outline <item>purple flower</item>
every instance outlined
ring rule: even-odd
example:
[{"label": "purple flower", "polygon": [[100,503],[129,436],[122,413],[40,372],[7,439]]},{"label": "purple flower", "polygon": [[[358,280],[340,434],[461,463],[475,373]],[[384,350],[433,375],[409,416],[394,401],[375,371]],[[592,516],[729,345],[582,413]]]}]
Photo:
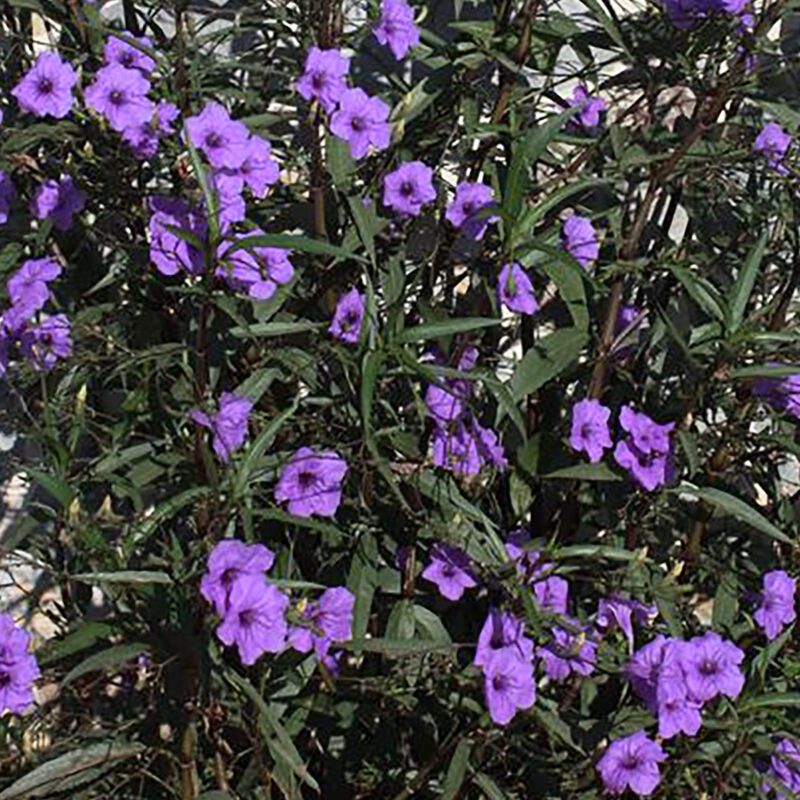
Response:
[{"label": "purple flower", "polygon": [[[593,640],[588,632],[582,630],[572,631],[558,625],[551,629],[551,638],[545,646],[539,648],[538,652],[543,661],[545,672],[551,680],[561,682],[567,679],[572,672],[585,677],[591,674],[595,669],[597,644]],[[568,620],[572,627],[578,627],[577,623],[572,620]]]},{"label": "purple flower", "polygon": [[226,539],[217,543],[208,558],[206,573],[201,580],[200,591],[204,598],[213,605],[220,616],[226,613],[228,606],[228,596],[233,583],[239,576],[246,574],[261,576],[273,566],[275,556],[273,552],[263,545],[259,544],[249,545],[237,539]]},{"label": "purple flower", "polygon": [[[111,35],[106,42],[103,53],[105,64],[118,64],[124,68],[137,70],[148,76],[155,68],[156,64],[154,60],[141,49],[117,36]],[[148,36],[136,37],[126,32],[127,39],[135,42],[148,49],[153,49],[153,42]]]},{"label": "purple flower", "polygon": [[564,249],[585,269],[598,260],[600,248],[597,233],[590,220],[573,213],[564,223],[562,229],[562,241]]},{"label": "purple flower", "polygon": [[186,119],[185,126],[190,140],[195,147],[206,155],[210,164],[216,169],[240,169],[248,155],[250,135],[246,126],[242,123],[231,119],[227,110],[221,105],[215,102],[208,102],[199,114]]},{"label": "purple flower", "polygon": [[84,93],[87,105],[106,118],[112,129],[120,133],[129,128],[138,128],[148,123],[155,113],[155,104],[146,97],[150,87],[149,81],[137,70],[130,70],[115,63],[101,68],[97,73],[93,84],[86,89]]},{"label": "purple flower", "polygon": [[771,405],[778,410],[786,411],[800,420],[800,373],[779,378],[761,378],[754,381],[752,387],[753,394]]},{"label": "purple flower", "polygon": [[371,145],[375,150],[383,150],[389,147],[391,135],[391,128],[388,121],[389,107],[377,97],[370,97],[360,88],[345,90],[340,96],[338,109],[331,118],[330,129],[338,137],[348,142],[353,159],[359,159],[367,155]]},{"label": "purple flower", "polygon": [[72,89],[77,82],[77,75],[74,69],[60,58],[58,54],[50,52],[44,52],[39,55],[35,64],[14,88],[11,93],[16,99],[21,109],[38,117],[52,116],[58,119],[65,118],[72,108],[73,100]]},{"label": "purple flower", "polygon": [[317,100],[325,111],[330,114],[334,111],[341,97],[347,89],[347,82],[346,78],[350,67],[350,61],[340,50],[334,49],[323,50],[312,46],[307,56],[303,74],[297,82],[297,90],[306,101]]},{"label": "purple flower", "polygon": [[512,312],[529,315],[535,314],[540,309],[534,293],[532,282],[520,264],[516,262],[504,264],[501,270],[498,281],[497,292],[499,302],[504,305]]},{"label": "purple flower", "polygon": [[562,577],[554,575],[537,581],[532,585],[536,602],[540,609],[556,614],[566,614],[568,605],[569,589],[569,582]]},{"label": "purple flower", "polygon": [[21,714],[34,703],[33,683],[41,675],[35,656],[30,652],[31,634],[16,626],[11,615],[3,613],[0,617],[0,715],[7,711],[13,714]]},{"label": "purple flower", "polygon": [[533,665],[528,661],[522,660],[506,648],[495,653],[484,667],[485,687],[485,697],[491,718],[497,725],[507,725],[519,710],[525,710],[533,706],[536,698],[536,690],[533,675]]},{"label": "purple flower", "polygon": [[456,188],[455,197],[446,210],[446,219],[455,227],[459,229],[470,239],[477,241],[482,239],[489,224],[497,220],[497,216],[490,216],[485,212],[495,206],[494,194],[492,188],[482,183],[461,182]]},{"label": "purple flower", "polygon": [[607,631],[611,631],[617,628],[621,629],[632,646],[634,638],[633,624],[642,625],[649,625],[652,618],[657,615],[657,609],[653,606],[648,607],[638,601],[620,597],[600,598],[595,624],[600,628]]},{"label": "purple flower", "polygon": [[515,564],[517,571],[527,584],[534,584],[537,580],[541,580],[546,573],[552,568],[551,564],[544,563],[541,559],[541,554],[536,550],[532,550],[527,547],[531,539],[524,531],[520,530],[510,533],[504,546],[508,556]]},{"label": "purple flower", "polygon": [[598,128],[601,122],[601,114],[606,108],[606,103],[602,98],[590,96],[586,87],[581,83],[574,90],[569,102],[570,107],[578,107],[580,110],[570,121],[574,127],[581,127],[587,131],[591,131]]},{"label": "purple flower", "polygon": [[356,596],[345,587],[335,587],[324,590],[318,602],[301,603],[301,625],[293,626],[290,630],[288,639],[289,645],[300,652],[310,652],[313,648],[319,660],[326,658],[332,643],[349,641],[352,637],[353,614]]},{"label": "purple flower", "polygon": [[666,651],[672,640],[660,634],[653,640],[636,651],[625,666],[623,672],[631,683],[635,692],[654,714],[657,710],[657,689],[659,675]]},{"label": "purple flower", "polygon": [[0,226],[7,223],[11,208],[16,196],[16,191],[10,176],[0,169]]},{"label": "purple flower", "polygon": [[504,470],[508,468],[508,461],[505,455],[504,449],[498,435],[494,430],[482,427],[476,420],[472,420],[472,432],[473,436],[476,440],[478,451],[482,461],[489,464],[499,470]]},{"label": "purple flower", "polygon": [[591,399],[585,399],[574,403],[572,411],[572,422],[571,433],[569,442],[573,450],[586,453],[591,463],[597,463],[601,461],[605,450],[612,447],[612,442],[609,427],[610,410],[597,400]]},{"label": "purple flower", "polygon": [[483,463],[476,439],[464,423],[459,422],[450,430],[439,427],[435,428],[432,445],[432,461],[435,466],[449,470],[458,475],[470,476],[479,474]]},{"label": "purple flower", "polygon": [[28,318],[43,307],[51,296],[48,284],[59,276],[62,271],[61,267],[53,258],[47,258],[26,260],[7,282],[7,293],[13,305],[25,310]]},{"label": "purple flower", "polygon": [[156,107],[155,118],[139,126],[126,128],[122,133],[122,138],[131,148],[135,157],[141,160],[149,159],[156,155],[161,137],[170,135],[174,133],[173,124],[181,114],[175,105],[166,101],[160,101]]},{"label": "purple flower", "polygon": [[731,642],[724,639],[716,632],[708,632],[702,636],[693,638],[681,652],[681,664],[684,672],[689,695],[699,702],[703,703],[713,699],[720,694],[733,698],[737,697],[744,686],[745,678],[739,666],[744,659],[744,652]]},{"label": "purple flower", "polygon": [[658,671],[656,690],[656,698],[659,735],[666,740],[682,733],[695,737],[702,725],[701,709],[702,703],[691,694],[686,678],[684,663],[685,651],[692,645],[678,640],[668,641],[663,651],[663,659]]},{"label": "purple flower", "polygon": [[243,181],[237,177],[226,176],[222,170],[212,174],[212,184],[217,196],[219,226],[221,233],[228,234],[235,223],[243,221],[246,217],[246,203],[242,192],[244,187]]},{"label": "purple flower", "polygon": [[215,178],[218,187],[223,187],[223,191],[229,195],[235,193],[240,194],[245,185],[249,187],[255,197],[262,199],[266,196],[269,187],[279,181],[280,169],[277,163],[272,157],[271,143],[262,138],[254,135],[247,141],[244,161],[238,169],[222,169]]},{"label": "purple flower", "polygon": [[[640,327],[643,316],[641,308],[631,305],[621,305],[615,322],[614,337],[616,344],[615,355],[621,358],[629,356],[633,351],[632,344],[638,343],[638,339],[641,333]],[[630,342],[630,344],[621,344],[624,342]]]},{"label": "purple flower", "polygon": [[672,478],[672,459],[670,435],[674,427],[674,423],[658,424],[645,414],[637,412],[625,405],[620,412],[620,424],[630,436],[618,442],[614,452],[614,457],[618,464],[627,470],[636,481],[647,491],[652,491]]},{"label": "purple flower", "polygon": [[388,45],[397,61],[403,59],[411,48],[418,45],[420,41],[420,32],[414,21],[414,12],[405,0],[383,0],[380,19],[374,30],[375,37],[383,45]]},{"label": "purple flower", "polygon": [[764,630],[768,640],[773,640],[778,637],[785,627],[795,621],[796,617],[795,606],[795,598],[797,581],[782,570],[775,570],[765,574],[763,578],[763,590],[760,596],[760,605],[754,614],[754,618],[758,625]]},{"label": "purple flower", "polygon": [[775,123],[767,123],[756,138],[753,147],[753,152],[765,156],[770,167],[782,175],[788,174],[788,170],[782,162],[792,142],[792,137],[779,125]]},{"label": "purple flower", "polygon": [[288,629],[285,614],[289,604],[289,598],[273,585],[267,583],[263,575],[246,573],[238,576],[231,584],[225,614],[217,630],[217,637],[228,646],[236,645],[243,665],[253,665],[264,652],[279,653],[285,648]]},{"label": "purple flower", "polygon": [[773,754],[770,759],[768,775],[785,789],[785,793],[779,789],[765,782],[762,786],[762,790],[765,794],[774,789],[778,800],[792,800],[800,795],[800,746],[794,741],[784,738],[777,745]]},{"label": "purple flower", "polygon": [[85,208],[86,198],[86,193],[77,187],[70,176],[62,176],[59,181],[48,179],[39,186],[31,202],[31,213],[39,220],[49,219],[57,230],[64,232],[71,228],[73,215],[79,214]]},{"label": "purple flower", "polygon": [[150,241],[150,259],[161,274],[168,276],[175,275],[183,269],[193,276],[202,272],[203,262],[202,253],[189,242],[169,229],[174,228],[182,230],[200,242],[205,240],[207,233],[206,220],[182,200],[175,198],[157,197],[150,199],[149,204],[153,213],[149,221]]},{"label": "purple flower", "polygon": [[346,461],[332,451],[317,451],[309,447],[301,447],[292,457],[283,470],[275,489],[275,499],[280,503],[287,503],[288,512],[298,517],[323,516],[333,516],[341,503],[341,485],[347,470]]},{"label": "purple flower", "polygon": [[335,338],[350,344],[358,344],[360,337],[365,314],[365,297],[354,287],[339,299],[328,331]]},{"label": "purple flower", "polygon": [[395,210],[402,215],[419,216],[423,205],[436,200],[437,195],[433,183],[433,170],[420,161],[413,161],[404,163],[384,178],[384,188],[383,201],[384,205]]},{"label": "purple flower", "polygon": [[462,550],[446,544],[438,543],[431,549],[431,560],[422,572],[422,577],[436,584],[441,595],[450,601],[458,601],[463,595],[465,590],[477,586],[477,582],[474,576],[470,559]]},{"label": "purple flower", "polygon": [[[245,291],[253,299],[263,301],[270,299],[274,294],[278,286],[290,282],[294,273],[290,259],[291,251],[280,248],[266,247],[254,247],[250,249],[240,249],[228,254],[233,242],[224,242],[219,246],[217,256],[223,263],[216,269],[216,275],[222,278],[234,289]],[[235,237],[236,241],[246,241],[248,237],[266,235],[259,229],[255,229]]]},{"label": "purple flower", "polygon": [[57,314],[42,321],[38,326],[26,328],[21,335],[21,345],[23,352],[34,368],[40,371],[49,371],[55,366],[58,360],[68,358],[72,351],[70,320],[63,314]]},{"label": "purple flower", "polygon": [[429,384],[426,390],[425,401],[427,412],[433,418],[437,425],[442,426],[459,419],[465,412],[464,402],[469,396],[471,381],[446,380],[443,386],[436,384]]},{"label": "purple flower", "polygon": [[666,760],[667,755],[659,744],[649,739],[644,731],[640,731],[612,741],[596,765],[607,791],[613,794],[622,794],[628,787],[635,795],[644,796],[651,795],[661,781],[661,777],[658,764]]},{"label": "purple flower", "polygon": [[210,415],[198,409],[191,410],[188,417],[196,423],[212,431],[214,436],[212,445],[215,453],[222,462],[227,463],[232,453],[243,445],[247,436],[249,415],[253,407],[251,400],[226,392],[220,396],[219,410],[215,414]]},{"label": "purple flower", "polygon": [[533,642],[525,635],[523,622],[510,612],[495,608],[491,608],[479,635],[474,662],[476,666],[485,668],[500,653],[506,651],[516,659],[531,662],[533,657]]}]

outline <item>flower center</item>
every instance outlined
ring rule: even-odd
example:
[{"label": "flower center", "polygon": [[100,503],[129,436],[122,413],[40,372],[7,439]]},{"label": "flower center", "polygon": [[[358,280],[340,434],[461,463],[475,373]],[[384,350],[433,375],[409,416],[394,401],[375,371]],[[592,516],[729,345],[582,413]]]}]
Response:
[{"label": "flower center", "polygon": [[312,75],[311,81],[313,88],[317,90],[321,90],[325,86],[326,82],[326,78],[324,73],[317,72]]},{"label": "flower center", "polygon": [[499,692],[504,690],[507,684],[506,679],[504,675],[495,675],[492,680],[492,685],[494,689]]},{"label": "flower center", "polygon": [[38,91],[42,94],[48,94],[52,92],[54,87],[52,81],[48,78],[42,78],[38,84]]},{"label": "flower center", "polygon": [[474,202],[468,201],[463,204],[463,211],[465,215],[470,216],[474,213],[475,209]]},{"label": "flower center", "polygon": [[702,662],[699,669],[701,673],[706,676],[710,676],[716,674],[718,671],[718,666],[715,662],[708,660]]},{"label": "flower center", "polygon": [[625,769],[630,770],[634,770],[638,767],[640,762],[638,757],[634,754],[630,754],[625,756],[622,760],[622,765]]},{"label": "flower center", "polygon": [[413,195],[414,191],[414,185],[409,181],[401,183],[400,192],[402,195],[407,197]]},{"label": "flower center", "polygon": [[355,311],[349,311],[345,316],[343,322],[343,327],[347,328],[351,328],[355,326],[358,321],[358,317]]},{"label": "flower center", "polygon": [[52,334],[46,332],[41,335],[40,340],[43,345],[48,346],[52,345],[53,339]]},{"label": "flower center", "polygon": [[366,123],[363,118],[359,117],[353,117],[351,121],[351,127],[354,131],[358,132],[362,132],[366,127]]},{"label": "flower center", "polygon": [[592,431],[592,424],[587,422],[582,425],[580,431],[581,437],[585,439],[590,438]]},{"label": "flower center", "polygon": [[124,95],[120,90],[115,90],[110,93],[109,98],[112,104],[117,105],[121,105],[123,100]]},{"label": "flower center", "polygon": [[299,486],[303,489],[308,489],[313,486],[316,480],[316,474],[310,471],[304,471],[299,474],[298,479]]},{"label": "flower center", "polygon": [[8,672],[0,671],[0,690],[6,688],[11,682],[11,676]]},{"label": "flower center", "polygon": [[455,566],[449,563],[446,563],[442,570],[442,574],[446,577],[451,578],[456,575],[456,571]]},{"label": "flower center", "polygon": [[126,52],[121,55],[120,62],[124,67],[131,67],[134,62],[134,58],[133,54],[129,52]]},{"label": "flower center", "polygon": [[242,627],[250,627],[253,623],[255,619],[255,615],[253,609],[250,609],[240,612],[239,617],[239,622]]},{"label": "flower center", "polygon": [[219,148],[222,144],[222,137],[216,132],[212,132],[206,136],[205,143],[209,148]]}]

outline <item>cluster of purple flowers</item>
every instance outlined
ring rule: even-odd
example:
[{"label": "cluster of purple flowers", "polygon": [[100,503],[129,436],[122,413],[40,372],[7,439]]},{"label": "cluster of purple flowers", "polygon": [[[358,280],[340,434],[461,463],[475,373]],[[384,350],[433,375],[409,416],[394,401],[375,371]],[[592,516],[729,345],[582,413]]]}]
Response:
[{"label": "cluster of purple flowers", "polygon": [[68,358],[72,350],[70,321],[64,314],[46,315],[43,309],[53,296],[48,285],[61,274],[62,268],[53,258],[47,258],[26,260],[7,282],[7,292],[11,305],[0,318],[0,374],[6,374],[12,349],[16,345],[30,364],[38,371],[48,371],[54,367],[58,360]]},{"label": "cluster of purple flowers", "polygon": [[40,673],[36,658],[30,651],[31,635],[16,625],[12,617],[7,614],[0,614],[0,715],[5,713],[20,714],[27,710],[34,702],[33,685]]},{"label": "cluster of purple flowers", "polygon": [[330,650],[335,643],[347,642],[352,636],[352,620],[355,597],[347,589],[339,587],[325,590],[317,602],[302,600],[298,605],[296,619],[290,622],[287,616],[292,601],[289,596],[267,580],[265,573],[274,565],[275,554],[262,544],[248,545],[236,539],[227,539],[218,543],[209,556],[206,573],[201,582],[201,593],[221,618],[216,635],[227,646],[236,646],[242,663],[251,666],[265,653],[279,654],[289,647],[304,653],[314,650],[318,660],[334,668],[336,661],[329,656]]},{"label": "cluster of purple flowers", "polygon": [[[619,465],[627,470],[631,477],[645,489],[651,491],[667,483],[671,478],[673,469],[671,435],[675,423],[659,424],[643,413],[634,411],[630,406],[622,406],[619,417],[620,425],[627,435],[618,441],[614,450],[614,458]],[[570,445],[575,451],[584,451],[592,463],[598,463],[612,443],[609,425],[610,411],[597,400],[587,399],[573,405]]]},{"label": "cluster of purple flowers", "polygon": [[271,143],[262,138],[250,133],[244,123],[231,119],[229,112],[219,103],[207,102],[200,113],[187,119],[185,125],[188,137],[194,147],[204,154],[212,168],[212,182],[218,197],[220,230],[224,233],[228,233],[232,225],[245,219],[246,205],[243,194],[247,187],[256,198],[263,199],[271,186],[278,181],[280,173],[279,165],[272,157]]},{"label": "cluster of purple flowers", "polygon": [[[508,466],[503,447],[496,432],[481,425],[470,411],[470,403],[474,382],[469,379],[446,379],[440,384],[429,384],[425,398],[427,411],[434,424],[433,444],[433,465],[447,469],[458,475],[470,476],[478,474],[485,463],[502,470]],[[467,347],[458,361],[457,370],[464,372],[472,371],[477,361],[478,353],[475,347]]]}]

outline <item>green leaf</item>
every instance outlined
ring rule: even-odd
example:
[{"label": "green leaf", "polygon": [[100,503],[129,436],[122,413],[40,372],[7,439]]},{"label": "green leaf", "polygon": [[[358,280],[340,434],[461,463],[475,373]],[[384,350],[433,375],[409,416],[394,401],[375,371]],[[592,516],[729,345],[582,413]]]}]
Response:
[{"label": "green leaf", "polygon": [[554,248],[546,248],[550,257],[542,266],[543,270],[558,288],[560,297],[566,304],[573,319],[575,328],[582,331],[587,331],[589,324],[589,317],[583,271],[573,258],[567,256]]},{"label": "green leaf", "polygon": [[248,697],[255,706],[259,714],[259,719],[262,729],[267,737],[270,745],[270,750],[277,763],[283,761],[285,765],[294,775],[305,783],[316,792],[320,791],[318,784],[309,771],[294,743],[279,718],[272,706],[268,705],[261,695],[248,680],[229,669],[225,675],[231,683]]},{"label": "green leaf", "polygon": [[511,382],[511,386],[514,397],[519,400],[534,392],[577,360],[587,339],[587,333],[574,327],[557,330],[546,337],[529,350],[517,366]]},{"label": "green leaf", "polygon": [[344,259],[353,259],[365,262],[366,260],[362,256],[358,256],[350,250],[317,239],[313,239],[305,236],[289,234],[270,234],[268,235],[248,236],[238,239],[226,252],[227,257],[240,249],[250,250],[263,247],[273,247],[303,252],[315,255],[324,255]]},{"label": "green leaf", "polygon": [[481,791],[483,795],[491,800],[509,800],[508,796],[498,786],[489,776],[482,772],[479,772],[474,775],[473,781]]},{"label": "green leaf", "polygon": [[451,644],[452,641],[446,628],[438,616],[432,610],[420,605],[414,605],[413,611],[416,622],[416,630],[422,637],[445,644]]},{"label": "green leaf", "polygon": [[84,675],[118,666],[124,662],[133,660],[143,653],[148,652],[148,645],[141,643],[134,643],[123,645],[115,646],[90,656],[67,673],[62,682],[62,689],[66,688],[68,685]]},{"label": "green leaf", "polygon": [[459,740],[452,757],[442,786],[439,800],[455,800],[466,778],[469,759],[473,744],[471,739],[464,737]]},{"label": "green leaf", "polygon": [[390,657],[414,656],[431,652],[450,653],[456,650],[457,646],[451,643],[433,642],[431,640],[371,638],[355,638],[350,642],[339,645],[346,649],[361,652],[363,651],[377,653]]},{"label": "green leaf", "polygon": [[230,330],[232,336],[245,339],[254,338],[266,338],[286,336],[318,330],[324,327],[325,323],[317,323],[309,321],[277,321],[275,322],[256,323],[246,327],[235,327]]},{"label": "green leaf", "polygon": [[735,282],[730,290],[727,301],[726,327],[729,335],[737,332],[743,320],[747,305],[753,290],[767,245],[769,232],[765,230],[760,237],[758,242],[748,256],[739,273]]},{"label": "green leaf", "polygon": [[791,692],[789,693],[771,693],[748,699],[744,701],[739,705],[738,710],[742,714],[758,710],[782,708],[800,708],[800,692]]},{"label": "green leaf", "polygon": [[100,743],[72,751],[42,764],[31,771],[0,793],[0,800],[25,800],[55,795],[95,779],[102,773],[113,767],[115,763],[138,756],[146,750],[144,745],[137,743],[114,742],[116,743]]},{"label": "green leaf", "polygon": [[105,572],[81,573],[72,575],[71,579],[79,582],[92,584],[97,583],[149,584],[172,585],[172,579],[168,574],[158,571],[136,571],[124,570],[115,572]]},{"label": "green leaf", "polygon": [[716,288],[703,278],[677,263],[668,263],[667,266],[684,287],[690,296],[700,308],[704,310],[712,317],[720,322],[724,321],[723,300]]},{"label": "green leaf", "polygon": [[617,44],[632,61],[635,57],[632,55],[622,34],[614,18],[605,11],[597,0],[580,0],[592,12],[592,16],[604,29],[613,42]]},{"label": "green leaf", "polygon": [[94,622],[88,622],[81,624],[63,638],[48,640],[37,652],[37,659],[40,665],[45,666],[62,660],[91,647],[101,640],[109,637],[115,629],[106,623]]},{"label": "green leaf", "polygon": [[362,640],[367,631],[374,595],[378,582],[378,548],[375,536],[371,533],[365,533],[359,539],[351,564],[346,585],[356,597],[353,616],[352,636],[354,640]]},{"label": "green leaf", "polygon": [[712,626],[714,630],[724,631],[733,624],[738,613],[740,589],[738,581],[734,572],[726,572],[721,579],[714,598],[712,617]]},{"label": "green leaf", "polygon": [[684,481],[674,492],[681,494],[688,494],[706,502],[718,509],[722,513],[732,516],[750,527],[776,540],[789,545],[794,545],[795,541],[770,522],[758,511],[740,499],[719,489],[708,487],[697,487]]},{"label": "green leaf", "polygon": [[609,467],[602,463],[593,464],[585,463],[559,469],[553,472],[539,476],[543,479],[560,480],[614,481],[621,480],[620,476],[613,472]]},{"label": "green leaf", "polygon": [[36,483],[40,486],[64,509],[69,508],[75,496],[74,490],[64,481],[48,473],[45,473],[30,467],[25,467],[26,474]]},{"label": "green leaf", "polygon": [[450,336],[483,328],[491,327],[501,324],[502,320],[498,319],[489,319],[481,317],[472,318],[456,318],[427,323],[404,329],[394,338],[397,343],[409,343]]}]

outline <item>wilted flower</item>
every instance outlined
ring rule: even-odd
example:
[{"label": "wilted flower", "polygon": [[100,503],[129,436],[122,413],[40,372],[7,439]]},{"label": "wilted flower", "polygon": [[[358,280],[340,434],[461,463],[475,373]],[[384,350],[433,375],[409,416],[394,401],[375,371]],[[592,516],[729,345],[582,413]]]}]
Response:
[{"label": "wilted flower", "polygon": [[243,665],[253,665],[264,652],[279,653],[285,648],[288,629],[285,614],[289,604],[289,598],[273,585],[268,583],[263,575],[245,573],[232,580],[225,614],[217,630],[217,637],[228,646],[236,645]]},{"label": "wilted flower", "polygon": [[23,352],[35,368],[40,371],[49,371],[54,367],[59,359],[67,359],[72,353],[71,331],[69,319],[63,314],[57,314],[42,321],[38,326],[28,327],[21,333],[21,345]]},{"label": "wilted flower", "polygon": [[404,215],[416,216],[420,214],[422,206],[436,199],[436,191],[433,185],[433,170],[420,161],[405,162],[384,178],[384,185],[383,204]]},{"label": "wilted flower", "polygon": [[598,259],[600,249],[597,233],[589,219],[573,213],[564,223],[562,229],[562,240],[564,248],[583,268],[587,268]]},{"label": "wilted flower", "polygon": [[[223,242],[218,249],[218,257],[222,262],[216,271],[216,275],[224,279],[232,288],[244,291],[253,299],[263,301],[267,300],[273,296],[278,286],[290,282],[294,273],[290,259],[291,251],[282,248],[266,247],[253,247],[249,249],[241,248],[229,254],[233,242]],[[254,229],[245,234],[235,237],[235,241],[246,241],[249,237],[266,235],[259,229]]]},{"label": "wilted flower", "polygon": [[7,223],[11,208],[16,196],[16,191],[10,176],[0,169],[0,226]]},{"label": "wilted flower", "polygon": [[778,637],[786,626],[796,620],[795,600],[797,580],[789,576],[784,570],[774,570],[765,574],[763,580],[763,590],[760,596],[760,604],[754,615],[755,621],[764,631],[770,641]]},{"label": "wilted flower", "polygon": [[484,667],[500,652],[506,650],[515,658],[530,662],[533,657],[534,646],[532,641],[525,635],[523,622],[510,612],[495,608],[491,608],[479,635],[474,662],[476,666]]},{"label": "wilted flower", "polygon": [[533,285],[527,274],[518,262],[506,263],[502,268],[498,279],[497,292],[499,302],[506,306],[512,312],[529,315],[535,314],[540,309],[533,290]]},{"label": "wilted flower", "polygon": [[10,615],[3,613],[0,617],[0,715],[6,712],[20,714],[27,710],[34,702],[33,685],[36,679],[41,675],[36,658],[30,651],[32,635],[17,626]]},{"label": "wilted flower", "polygon": [[186,119],[185,126],[192,144],[206,155],[210,164],[217,169],[240,169],[248,155],[250,133],[243,123],[232,120],[227,110],[217,102],[207,102],[199,114]]},{"label": "wilted flower", "polygon": [[84,93],[87,105],[106,118],[111,128],[118,132],[122,132],[128,128],[138,128],[148,123],[155,113],[155,105],[147,96],[151,84],[139,71],[127,69],[114,62],[98,70],[93,84],[86,88]]},{"label": "wilted flower", "polygon": [[632,646],[634,639],[633,625],[649,625],[652,618],[657,615],[657,609],[653,606],[648,607],[636,600],[620,597],[600,598],[595,623],[597,627],[609,632],[619,627]]},{"label": "wilted flower", "polygon": [[572,411],[572,422],[571,433],[569,442],[573,450],[585,452],[591,463],[597,463],[601,461],[605,450],[613,446],[608,423],[611,411],[597,400],[591,399],[585,399],[574,403]]},{"label": "wilted flower", "polygon": [[328,331],[333,337],[350,344],[358,344],[360,337],[365,314],[365,297],[355,287],[339,299]]},{"label": "wilted flower", "polygon": [[606,790],[614,794],[620,794],[629,788],[633,793],[642,796],[648,796],[654,792],[661,780],[658,764],[666,760],[667,755],[659,744],[649,739],[644,731],[639,731],[628,736],[612,741],[604,754],[598,762],[597,767]]},{"label": "wilted flower", "polygon": [[573,673],[586,677],[595,670],[597,644],[591,637],[591,632],[581,630],[579,625],[573,620],[566,620],[575,630],[569,630],[559,625],[555,625],[550,632],[550,639],[547,644],[539,648],[538,652],[543,661],[545,672],[550,679],[559,682],[566,680]]},{"label": "wilted flower", "polygon": [[367,95],[361,88],[345,90],[339,97],[339,108],[331,117],[330,128],[335,135],[348,142],[352,158],[359,159],[366,155],[371,147],[377,150],[383,150],[389,147],[391,135],[391,128],[388,120],[389,108],[381,99]]},{"label": "wilted flower", "polygon": [[215,453],[222,462],[227,463],[233,452],[242,446],[247,436],[249,415],[253,407],[253,403],[249,399],[237,396],[233,393],[225,392],[220,396],[219,409],[215,414],[210,415],[198,409],[193,410],[188,414],[191,420],[213,432],[213,439],[212,446]]},{"label": "wilted flower", "polygon": [[[137,70],[148,76],[155,68],[156,63],[147,53],[116,35],[111,35],[106,42],[103,53],[105,64],[118,64],[124,68]],[[136,37],[126,32],[126,38],[146,48],[153,50],[153,41],[147,36]]]},{"label": "wilted flower", "polygon": [[540,609],[555,614],[566,614],[568,606],[569,592],[569,582],[560,576],[552,575],[546,578],[541,579],[532,584],[535,600]]},{"label": "wilted flower", "polygon": [[39,220],[49,219],[57,230],[64,232],[71,228],[73,215],[79,214],[85,208],[86,198],[86,193],[77,187],[70,176],[62,176],[59,181],[47,179],[37,189],[31,202],[31,213]]},{"label": "wilted flower", "polygon": [[174,133],[173,124],[180,115],[178,108],[172,103],[165,101],[160,101],[156,107],[154,118],[139,126],[126,128],[122,133],[122,138],[131,148],[135,157],[142,160],[152,158],[157,152],[161,137],[170,135]]},{"label": "wilted flower", "polygon": [[414,21],[414,11],[405,0],[383,0],[380,19],[374,30],[375,37],[383,45],[388,45],[397,60],[403,59],[411,48],[418,45],[420,41],[420,32]]},{"label": "wilted flower", "polygon": [[288,638],[289,645],[300,652],[310,652],[313,648],[319,660],[327,656],[333,643],[349,641],[352,637],[352,630],[355,595],[343,586],[325,589],[317,602],[302,603],[301,625],[291,626]]},{"label": "wilted flower", "polygon": [[287,503],[287,508],[290,513],[300,517],[321,516],[333,516],[341,501],[341,490],[342,482],[347,471],[347,464],[340,456],[330,451],[317,451],[309,447],[301,447],[292,457],[282,471],[275,489],[275,499],[280,503]]},{"label": "wilted flower", "polygon": [[58,119],[66,117],[72,107],[73,101],[72,89],[77,82],[77,73],[69,64],[61,60],[58,54],[51,52],[43,52],[38,57],[36,62],[11,92],[22,110],[40,117],[51,116]]},{"label": "wilted flower", "polygon": [[431,550],[431,560],[422,572],[422,577],[436,584],[441,595],[452,601],[458,601],[463,595],[465,590],[477,586],[477,582],[474,576],[470,559],[463,551],[455,547],[438,542]]},{"label": "wilted flower", "polygon": [[478,241],[482,239],[489,224],[497,220],[497,216],[489,216],[487,211],[496,205],[492,188],[482,183],[462,182],[456,188],[455,197],[446,210],[446,219],[470,239]]},{"label": "wilted flower", "polygon": [[350,61],[340,50],[334,49],[323,50],[317,47],[312,47],[307,56],[303,73],[297,83],[297,89],[303,98],[309,101],[316,99],[327,113],[333,113],[342,95],[347,89],[347,82],[346,78],[350,67]]},{"label": "wilted flower", "polygon": [[496,724],[505,725],[510,722],[518,710],[525,710],[533,706],[536,698],[536,692],[533,674],[533,664],[519,658],[506,648],[495,653],[484,667],[485,689],[486,702],[491,718]]},{"label": "wilted flower", "polygon": [[273,552],[263,545],[259,544],[249,545],[237,539],[225,539],[217,543],[208,558],[206,573],[201,580],[200,589],[202,595],[208,602],[213,604],[218,614],[224,615],[228,607],[228,596],[234,581],[241,575],[250,574],[261,576],[272,567],[275,557]]}]

